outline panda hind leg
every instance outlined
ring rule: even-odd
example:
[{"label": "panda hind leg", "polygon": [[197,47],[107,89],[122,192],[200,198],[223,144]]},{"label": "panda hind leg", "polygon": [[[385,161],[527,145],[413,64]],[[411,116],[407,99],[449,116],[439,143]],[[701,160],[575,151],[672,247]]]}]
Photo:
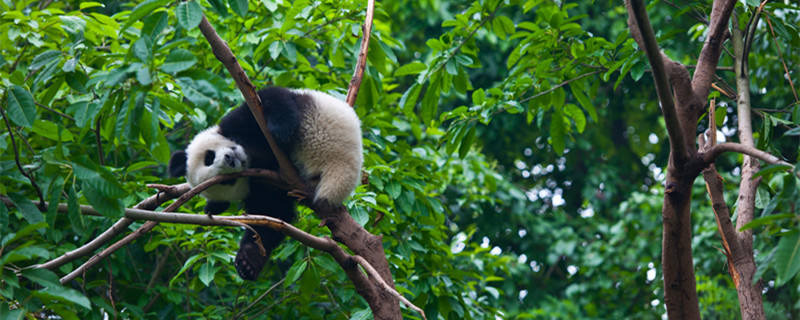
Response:
[{"label": "panda hind leg", "polygon": [[[266,226],[252,226],[253,230],[259,234],[257,238],[251,229],[246,229],[240,242],[240,246],[234,261],[237,271],[243,280],[253,280],[257,279],[270,257],[271,253],[282,241],[286,237],[282,233]],[[251,182],[250,193],[244,201],[245,212],[252,215],[269,215],[283,220],[290,223],[294,221],[296,215],[294,202],[287,196],[286,192],[269,185]],[[262,254],[261,250],[256,242],[259,238],[267,254]]]},{"label": "panda hind leg", "polygon": [[230,205],[230,202],[224,201],[219,201],[207,200],[205,208],[204,207],[204,212],[209,216],[218,214],[222,213],[226,210],[227,210]]}]

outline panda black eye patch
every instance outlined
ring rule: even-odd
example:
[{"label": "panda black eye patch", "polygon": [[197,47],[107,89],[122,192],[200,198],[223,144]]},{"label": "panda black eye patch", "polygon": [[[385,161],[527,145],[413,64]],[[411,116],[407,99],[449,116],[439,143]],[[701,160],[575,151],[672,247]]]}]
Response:
[{"label": "panda black eye patch", "polygon": [[207,166],[211,166],[214,162],[215,156],[216,158],[215,151],[211,150],[207,150],[205,154],[204,161],[204,165]]}]

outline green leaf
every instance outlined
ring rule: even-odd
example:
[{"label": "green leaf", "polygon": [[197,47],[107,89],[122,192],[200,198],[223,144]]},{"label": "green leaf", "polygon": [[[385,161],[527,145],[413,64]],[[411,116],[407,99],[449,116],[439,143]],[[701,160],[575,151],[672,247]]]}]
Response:
[{"label": "green leaf", "polygon": [[362,320],[373,319],[373,315],[371,309],[363,309],[352,313],[352,314],[349,319],[350,320]]},{"label": "green leaf", "polygon": [[[43,214],[39,210],[33,202],[23,195],[18,193],[9,193],[8,196],[12,201],[15,205],[17,209],[23,216],[26,221],[30,224],[36,224],[45,221]],[[41,229],[40,232],[45,230]]]},{"label": "green leaf", "polygon": [[795,215],[790,213],[780,214],[770,215],[754,219],[740,228],[738,231],[743,231],[757,227],[766,225],[774,223],[774,221],[782,219],[791,219],[795,217]]},{"label": "green leaf", "polygon": [[755,174],[753,176],[751,179],[754,179],[758,177],[766,176],[775,172],[782,171],[788,171],[792,169],[792,166],[784,164],[774,164],[765,167]]},{"label": "green leaf", "polygon": [[38,293],[48,297],[62,302],[69,303],[73,303],[78,305],[86,309],[91,310],[91,304],[88,298],[76,290],[62,286],[60,285],[55,285],[49,286],[43,290],[39,290]]},{"label": "green leaf", "polygon": [[464,158],[465,158],[473,143],[476,135],[476,127],[472,126],[469,130],[465,137],[465,138],[460,141],[459,152],[459,157],[463,159]]},{"label": "green leaf", "polygon": [[8,209],[5,205],[4,203],[0,202],[0,234],[7,234],[6,229],[9,225],[9,213]]},{"label": "green leaf", "polygon": [[35,103],[32,95],[24,88],[13,84],[7,92],[7,106],[6,113],[11,121],[20,126],[28,128],[30,129],[36,117],[36,113]]},{"label": "green leaf", "polygon": [[284,288],[288,288],[292,284],[300,277],[305,270],[308,264],[307,260],[300,260],[296,261],[288,271],[286,275],[286,279],[284,283]]},{"label": "green leaf", "polygon": [[210,285],[214,278],[215,270],[212,259],[205,259],[204,263],[200,267],[198,274],[199,278],[206,286]]},{"label": "green leaf", "polygon": [[143,63],[148,64],[151,59],[151,54],[149,37],[144,35],[136,41],[135,41],[132,47],[133,53],[135,57],[139,59]]},{"label": "green leaf", "polygon": [[275,41],[271,43],[270,43],[268,47],[268,50],[270,54],[270,58],[274,60],[278,58],[283,48],[282,43],[281,41]]},{"label": "green leaf", "polygon": [[70,222],[70,225],[77,235],[82,236],[86,235],[87,231],[87,225],[85,220],[80,212],[80,208],[77,195],[74,183],[69,189],[69,197],[67,198],[68,210],[67,214]]},{"label": "green leaf", "polygon": [[45,138],[56,141],[73,141],[73,135],[69,131],[65,129],[61,130],[59,126],[52,122],[47,121],[43,120],[38,120],[34,122],[32,130],[35,133]]},{"label": "green leaf", "polygon": [[73,72],[75,69],[80,58],[76,56],[69,59],[65,62],[62,68],[62,71],[69,73]]},{"label": "green leaf", "polygon": [[65,79],[69,87],[78,92],[86,94],[88,91],[85,86],[88,80],[87,76],[81,71],[74,72],[70,72],[65,74]]},{"label": "green leaf", "polygon": [[458,69],[453,59],[449,59],[445,65],[446,72],[447,71],[450,75],[454,75],[458,74]]},{"label": "green leaf", "polygon": [[222,17],[227,17],[229,14],[227,10],[227,8],[224,1],[222,0],[209,0],[209,4],[211,4],[212,9],[216,12]]},{"label": "green leaf", "polygon": [[62,52],[58,50],[51,50],[42,53],[36,56],[29,67],[30,70],[35,70],[41,68],[62,55]]},{"label": "green leaf", "polygon": [[80,10],[83,10],[88,8],[99,7],[104,7],[104,5],[100,3],[96,2],[81,2],[79,6]]},{"label": "green leaf", "polygon": [[228,3],[231,8],[234,12],[235,13],[241,17],[245,17],[248,12],[248,1],[246,0],[228,0]]},{"label": "green leaf", "polygon": [[586,119],[584,114],[582,110],[577,106],[573,104],[567,104],[565,107],[565,114],[571,118],[575,122],[578,133],[582,133],[586,125]]},{"label": "green leaf", "polygon": [[437,113],[440,93],[440,82],[437,77],[428,87],[423,98],[421,106],[421,117],[425,125],[430,125],[432,120]]},{"label": "green leaf", "polygon": [[584,93],[582,87],[574,85],[571,85],[570,88],[572,89],[573,95],[583,108],[586,109],[592,119],[596,122],[598,122],[598,116],[595,108],[593,104],[592,104]]},{"label": "green leaf", "polygon": [[403,108],[403,112],[407,114],[412,113],[415,105],[416,105],[418,97],[421,91],[422,86],[415,82],[402,96],[398,104]]},{"label": "green leaf", "polygon": [[24,269],[20,272],[24,277],[39,285],[44,286],[60,286],[60,282],[58,276],[53,272],[49,270],[45,269],[37,268],[31,269]]},{"label": "green leaf", "polygon": [[80,128],[83,128],[87,126],[87,124],[91,125],[92,122],[97,114],[101,110],[100,105],[94,102],[80,101],[82,102],[77,102],[67,107],[66,110],[67,114],[72,114],[75,120],[75,124]]},{"label": "green leaf", "polygon": [[200,6],[197,2],[193,1],[189,1],[180,3],[176,9],[175,14],[178,20],[179,25],[183,28],[189,30],[193,29],[198,26],[202,19],[203,14]]},{"label": "green leaf", "polygon": [[794,230],[781,237],[775,252],[775,261],[774,268],[777,274],[777,281],[776,285],[779,286],[791,280],[800,269],[800,232]]},{"label": "green leaf", "polygon": [[486,94],[483,88],[481,88],[472,92],[472,101],[474,105],[482,105],[486,100]]},{"label": "green leaf", "polygon": [[715,111],[715,120],[717,127],[722,127],[724,123],[726,115],[727,115],[727,108],[725,107],[717,107]]},{"label": "green leaf", "polygon": [[458,68],[458,73],[453,79],[453,85],[456,90],[461,94],[465,94],[470,87],[470,81],[469,76],[466,71],[462,68]]},{"label": "green leaf", "polygon": [[427,70],[427,66],[423,63],[416,61],[409,63],[400,67],[394,72],[394,76],[396,77],[408,75],[417,74],[426,70]]},{"label": "green leaf", "polygon": [[145,16],[151,13],[155,10],[159,8],[164,7],[172,1],[169,0],[147,0],[137,5],[132,11],[127,20],[120,30],[120,35],[122,35],[126,29],[134,23],[138,21]]},{"label": "green leaf", "polygon": [[191,68],[196,62],[196,58],[192,52],[185,49],[178,48],[171,51],[165,61],[161,66],[160,69],[165,72],[170,73],[176,73]]},{"label": "green leaf", "polygon": [[168,15],[165,11],[160,11],[150,15],[144,20],[142,29],[141,34],[147,35],[151,39],[157,39],[157,36],[165,29],[168,24]]},{"label": "green leaf", "polygon": [[393,180],[390,180],[388,184],[386,186],[386,191],[389,196],[390,196],[394,199],[398,199],[402,191],[400,183]]},{"label": "green leaf", "polygon": [[562,109],[559,107],[554,108],[554,112],[551,116],[550,131],[550,143],[554,150],[558,155],[562,155],[565,147],[565,138],[566,130],[564,122],[564,115]]}]

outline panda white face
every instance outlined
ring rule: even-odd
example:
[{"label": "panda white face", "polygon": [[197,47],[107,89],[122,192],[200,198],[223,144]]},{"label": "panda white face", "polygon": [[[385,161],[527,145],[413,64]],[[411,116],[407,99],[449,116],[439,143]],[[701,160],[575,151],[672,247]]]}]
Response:
[{"label": "panda white face", "polygon": [[[219,133],[219,128],[214,126],[198,134],[186,148],[187,165],[186,176],[188,184],[193,187],[218,175],[239,172],[248,168],[249,160],[244,148],[240,145],[226,138]],[[247,178],[240,178],[234,181],[223,182],[205,190],[202,194],[207,200],[228,201],[238,201],[243,199],[249,191]]]}]

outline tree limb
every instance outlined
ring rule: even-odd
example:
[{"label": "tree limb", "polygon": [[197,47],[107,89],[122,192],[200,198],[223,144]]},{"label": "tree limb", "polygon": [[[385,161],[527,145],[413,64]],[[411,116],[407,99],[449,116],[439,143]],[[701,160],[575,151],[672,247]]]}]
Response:
[{"label": "tree limb", "polygon": [[713,146],[706,152],[700,154],[704,163],[709,164],[713,163],[715,159],[725,152],[735,152],[751,156],[761,160],[769,164],[779,164],[794,167],[792,164],[788,163],[769,153],[755,148],[738,143],[726,142]]},{"label": "tree limb", "polygon": [[699,57],[692,81],[692,86],[696,97],[702,101],[706,101],[710,90],[710,85],[714,77],[721,53],[729,20],[736,2],[735,0],[714,0],[710,17],[709,30]]},{"label": "tree limb", "polygon": [[626,0],[625,2],[628,9],[629,17],[628,22],[632,35],[639,45],[644,49],[652,69],[652,73],[656,87],[657,94],[661,105],[661,109],[665,120],[672,152],[674,153],[677,161],[685,161],[689,156],[688,151],[684,144],[684,139],[680,123],[673,99],[672,99],[670,87],[664,63],[664,56],[661,52],[655,37],[643,0]]}]

